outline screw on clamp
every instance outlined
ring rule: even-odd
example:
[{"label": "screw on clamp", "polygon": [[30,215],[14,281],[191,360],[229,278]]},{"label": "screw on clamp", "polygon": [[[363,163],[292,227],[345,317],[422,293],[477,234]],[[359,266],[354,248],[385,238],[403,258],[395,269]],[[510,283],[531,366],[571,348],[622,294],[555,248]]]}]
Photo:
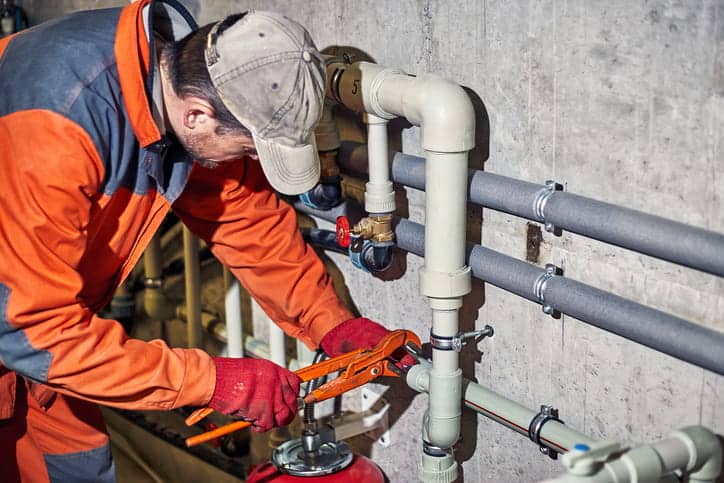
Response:
[{"label": "screw on clamp", "polygon": [[545,272],[540,275],[536,280],[534,284],[534,294],[540,304],[541,302],[543,312],[549,315],[555,319],[561,319],[561,312],[555,309],[555,308],[545,301],[545,288],[548,281],[555,276],[559,276],[563,275],[563,270],[559,267],[553,264],[546,264],[545,268]]},{"label": "screw on clamp", "polygon": [[547,180],[545,183],[545,187],[539,191],[533,203],[535,213],[538,220],[544,224],[545,230],[557,236],[562,236],[562,228],[555,226],[551,221],[546,221],[544,212],[548,199],[556,192],[563,191],[563,185],[552,180]]},{"label": "screw on clamp", "polygon": [[460,352],[465,345],[472,339],[474,340],[476,344],[486,337],[492,337],[494,334],[494,328],[487,324],[483,329],[469,332],[460,332],[454,336],[450,337],[442,336],[438,336],[431,332],[430,337],[431,344],[434,349],[440,350]]},{"label": "screw on clamp", "polygon": [[529,438],[538,445],[541,452],[546,455],[555,460],[557,459],[558,453],[555,449],[545,445],[541,440],[541,433],[543,428],[546,423],[552,420],[564,424],[563,421],[558,418],[558,409],[551,406],[541,405],[540,407],[540,411],[531,421],[529,425],[528,432]]}]

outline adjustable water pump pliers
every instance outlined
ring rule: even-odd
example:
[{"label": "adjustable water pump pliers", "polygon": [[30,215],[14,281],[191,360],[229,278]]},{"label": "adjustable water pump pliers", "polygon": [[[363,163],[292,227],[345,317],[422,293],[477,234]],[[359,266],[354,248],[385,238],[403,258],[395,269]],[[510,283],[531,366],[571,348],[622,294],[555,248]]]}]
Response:
[{"label": "adjustable water pump pliers", "polygon": [[[300,407],[306,404],[311,404],[333,398],[382,376],[400,376],[404,371],[396,365],[405,353],[404,347],[411,343],[419,348],[421,344],[417,335],[410,331],[401,329],[392,331],[382,339],[374,349],[359,349],[297,370],[295,373],[304,383],[339,371],[343,371],[338,377],[318,387],[299,400]],[[191,446],[214,439],[251,425],[250,421],[237,421],[186,439],[186,446]],[[206,407],[193,412],[185,421],[188,426],[195,424],[213,412],[212,408]]]}]

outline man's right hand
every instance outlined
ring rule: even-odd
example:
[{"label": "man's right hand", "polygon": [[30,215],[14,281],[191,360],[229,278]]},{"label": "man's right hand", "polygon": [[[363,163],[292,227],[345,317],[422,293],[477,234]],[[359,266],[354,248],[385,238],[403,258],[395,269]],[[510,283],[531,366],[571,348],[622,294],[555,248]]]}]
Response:
[{"label": "man's right hand", "polygon": [[252,422],[252,430],[256,432],[264,432],[274,427],[286,425],[293,420],[298,410],[297,401],[301,381],[296,374],[269,361],[262,359],[213,357],[216,368],[216,384],[213,395],[207,406],[217,411]]}]

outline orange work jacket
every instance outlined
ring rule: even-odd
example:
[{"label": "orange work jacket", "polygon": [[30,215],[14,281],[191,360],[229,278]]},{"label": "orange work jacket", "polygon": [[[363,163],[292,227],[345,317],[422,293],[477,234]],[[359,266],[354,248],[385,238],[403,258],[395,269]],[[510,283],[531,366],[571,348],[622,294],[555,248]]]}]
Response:
[{"label": "orange work jacket", "polygon": [[[217,258],[228,267],[282,330],[315,348],[328,329],[353,316],[337,298],[325,268],[297,231],[294,211],[274,194],[256,161],[245,158],[214,170],[201,168],[180,148],[168,145],[154,121],[150,107],[152,63],[144,22],[150,1],[144,0],[121,8],[80,12],[0,40],[0,419],[12,416],[16,373],[57,392],[116,407],[135,409],[166,409],[187,405],[205,405],[214,389],[215,368],[209,355],[200,350],[171,348],[160,340],[146,342],[128,337],[119,323],[96,315],[132,269],[170,208],[190,229],[205,240]],[[186,31],[196,27],[187,12],[175,10],[173,17],[187,20]]]}]

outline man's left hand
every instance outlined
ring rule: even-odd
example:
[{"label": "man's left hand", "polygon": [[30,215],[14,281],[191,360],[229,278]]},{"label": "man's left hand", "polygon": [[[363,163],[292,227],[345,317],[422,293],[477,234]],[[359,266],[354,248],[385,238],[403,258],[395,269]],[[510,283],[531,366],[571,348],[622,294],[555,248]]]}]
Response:
[{"label": "man's left hand", "polygon": [[[335,357],[359,349],[373,349],[390,331],[381,325],[367,318],[361,317],[360,318],[350,319],[335,327],[325,335],[320,344],[322,349],[331,357]],[[410,366],[415,364],[414,358],[408,354],[400,354],[401,357],[398,365],[405,366]]]}]

